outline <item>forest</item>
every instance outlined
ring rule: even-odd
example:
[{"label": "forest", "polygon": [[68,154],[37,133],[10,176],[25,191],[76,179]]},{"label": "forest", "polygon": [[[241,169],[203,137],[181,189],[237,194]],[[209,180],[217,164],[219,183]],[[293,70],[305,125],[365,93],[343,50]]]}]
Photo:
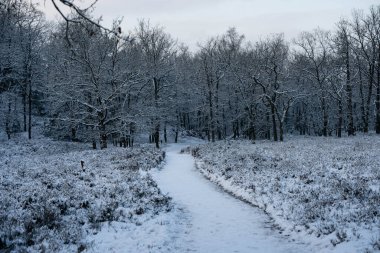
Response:
[{"label": "forest", "polygon": [[120,21],[116,20],[112,28],[104,28],[97,19],[91,16],[91,10],[81,10],[74,15],[68,16],[60,22],[48,22],[38,7],[28,1],[6,0],[0,3],[0,132],[9,140],[17,132],[28,132],[28,137],[33,139],[33,126],[37,120],[44,119],[45,134],[55,139],[93,143],[93,147],[103,149],[110,145],[130,146],[141,136],[158,147],[169,138],[176,142],[180,133],[184,132],[213,142],[227,138],[263,139],[283,141],[287,134],[342,137],[373,131],[380,135],[380,6],[373,6],[366,11],[355,10],[349,19],[341,19],[332,31],[317,29],[300,33],[296,38],[286,41],[283,34],[274,34],[255,42],[248,41],[234,27],[200,45],[195,52],[190,51],[186,45],[176,40],[161,27],[143,19],[133,31],[127,33],[121,30]]}]

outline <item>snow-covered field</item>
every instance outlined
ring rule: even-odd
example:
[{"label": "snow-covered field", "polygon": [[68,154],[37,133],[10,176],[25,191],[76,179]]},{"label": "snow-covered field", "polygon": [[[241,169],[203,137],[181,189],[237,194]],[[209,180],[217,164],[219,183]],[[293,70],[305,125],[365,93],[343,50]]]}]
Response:
[{"label": "snow-covered field", "polygon": [[[283,143],[261,141],[254,144],[248,141],[225,141],[198,145],[199,140],[188,140],[181,144],[173,144],[166,147],[167,159],[163,169],[153,169],[153,179],[149,170],[161,166],[165,153],[145,144],[129,149],[111,147],[105,150],[92,150],[85,144],[53,141],[43,137],[37,138],[30,141],[21,135],[9,141],[0,140],[0,252],[155,252],[294,252],[374,252],[380,249],[380,136],[363,136],[343,139],[306,137],[291,139]],[[206,177],[234,195],[262,209],[271,219],[253,207],[227,196],[201,178],[193,166],[193,161],[190,156],[178,154],[179,149],[189,146],[199,145],[191,149],[197,166]],[[169,192],[172,199],[158,188]]]},{"label": "snow-covered field", "polygon": [[[96,252],[166,252],[169,247],[174,247],[176,237],[181,229],[181,224],[174,224],[177,219],[178,211],[168,196],[162,194],[147,170],[157,166],[164,158],[164,153],[149,146],[140,146],[132,149],[114,148],[103,150],[92,150],[83,144],[52,141],[42,137],[29,141],[23,135],[12,140],[0,142],[0,252],[79,252],[83,251]],[[80,161],[84,162],[83,169]]]},{"label": "snow-covered field", "polygon": [[192,153],[196,160],[197,166],[206,177],[234,195],[261,208],[273,218],[274,224],[284,234],[308,244],[319,251],[326,252],[371,252],[380,250],[380,137],[373,135],[339,139],[335,138],[299,137],[280,143],[261,141],[254,143],[247,141],[224,141],[202,145],[192,149]]}]

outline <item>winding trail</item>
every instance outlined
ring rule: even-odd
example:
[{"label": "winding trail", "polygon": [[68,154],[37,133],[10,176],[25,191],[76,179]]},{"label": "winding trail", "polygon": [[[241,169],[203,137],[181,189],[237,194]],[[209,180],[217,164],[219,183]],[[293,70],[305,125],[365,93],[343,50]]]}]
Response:
[{"label": "winding trail", "polygon": [[184,143],[182,144],[171,144],[166,149],[166,164],[164,168],[153,175],[159,186],[163,192],[168,192],[175,202],[184,207],[190,218],[190,230],[185,239],[188,245],[185,245],[188,251],[197,252],[270,252],[306,252],[305,246],[290,241],[271,228],[271,224],[268,217],[259,209],[251,206],[235,198],[224,192],[218,187],[203,177],[195,168],[193,158],[187,154],[179,154],[180,150],[185,147],[191,145],[191,143]]}]

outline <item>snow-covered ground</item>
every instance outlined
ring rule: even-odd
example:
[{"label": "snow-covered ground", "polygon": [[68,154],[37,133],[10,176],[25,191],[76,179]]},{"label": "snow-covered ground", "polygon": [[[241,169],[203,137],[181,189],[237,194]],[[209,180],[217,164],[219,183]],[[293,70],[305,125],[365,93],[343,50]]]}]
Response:
[{"label": "snow-covered ground", "polygon": [[234,195],[259,207],[267,213],[278,226],[280,231],[291,238],[307,243],[314,252],[365,252],[380,251],[380,137],[374,135],[339,139],[335,138],[299,137],[280,143],[260,141],[255,144],[248,141],[224,141],[202,145],[192,149],[192,153],[196,158],[196,165],[206,177]]},{"label": "snow-covered ground", "polygon": [[[199,140],[189,138],[181,144],[170,144],[165,148],[166,154],[150,146],[141,145],[132,149],[112,148],[105,150],[92,150],[85,144],[52,141],[43,137],[28,141],[23,135],[12,140],[0,142],[0,251],[53,252],[123,252],[127,253],[148,252],[367,252],[379,250],[380,244],[380,171],[380,138],[375,136],[338,139],[330,138],[297,138],[283,143],[238,141],[226,141],[201,145]],[[179,152],[187,146],[193,146],[192,153],[196,158]],[[234,197],[224,191],[228,191],[239,198]],[[210,182],[204,176],[220,185]]]},{"label": "snow-covered ground", "polygon": [[291,241],[272,228],[273,224],[265,213],[261,210],[231,196],[207,180],[195,169],[194,160],[189,154],[180,154],[179,151],[186,146],[195,144],[195,142],[188,142],[181,144],[172,144],[167,147],[166,151],[166,163],[163,169],[155,172],[152,176],[157,182],[163,192],[168,192],[174,202],[184,210],[184,219],[188,225],[188,230],[185,237],[182,242],[182,250],[173,252],[287,252],[305,252],[309,251],[307,246]]},{"label": "snow-covered ground", "polygon": [[[52,141],[41,136],[29,141],[23,136],[19,136],[12,140],[0,141],[0,252],[79,252],[85,250],[89,252],[160,252],[175,251],[176,239],[185,225],[176,224],[180,211],[172,203],[169,197],[163,194],[146,170],[157,166],[164,158],[164,153],[150,146],[142,146],[131,149],[111,148],[104,150],[92,150],[83,144]],[[83,169],[80,161],[84,162]]]}]

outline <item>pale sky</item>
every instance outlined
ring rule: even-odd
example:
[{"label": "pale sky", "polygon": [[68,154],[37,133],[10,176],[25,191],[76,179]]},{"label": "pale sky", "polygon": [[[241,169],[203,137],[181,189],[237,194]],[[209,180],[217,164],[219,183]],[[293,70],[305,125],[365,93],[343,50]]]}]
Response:
[{"label": "pale sky", "polygon": [[[341,17],[350,17],[353,9],[359,9],[368,10],[371,5],[380,4],[380,0],[98,0],[94,13],[95,17],[103,17],[103,25],[110,27],[113,19],[125,17],[121,28],[125,31],[133,30],[139,19],[149,19],[152,24],[158,24],[165,27],[165,31],[171,34],[173,38],[188,45],[193,50],[197,49],[197,42],[204,42],[212,36],[223,34],[229,27],[235,27],[240,34],[244,34],[247,40],[254,42],[261,38],[274,33],[284,33],[287,39],[295,38],[301,31],[310,31],[315,28],[332,29]],[[41,6],[49,20],[61,20],[50,0],[40,0]],[[84,6],[92,2],[88,0],[75,0],[74,2]]]}]

